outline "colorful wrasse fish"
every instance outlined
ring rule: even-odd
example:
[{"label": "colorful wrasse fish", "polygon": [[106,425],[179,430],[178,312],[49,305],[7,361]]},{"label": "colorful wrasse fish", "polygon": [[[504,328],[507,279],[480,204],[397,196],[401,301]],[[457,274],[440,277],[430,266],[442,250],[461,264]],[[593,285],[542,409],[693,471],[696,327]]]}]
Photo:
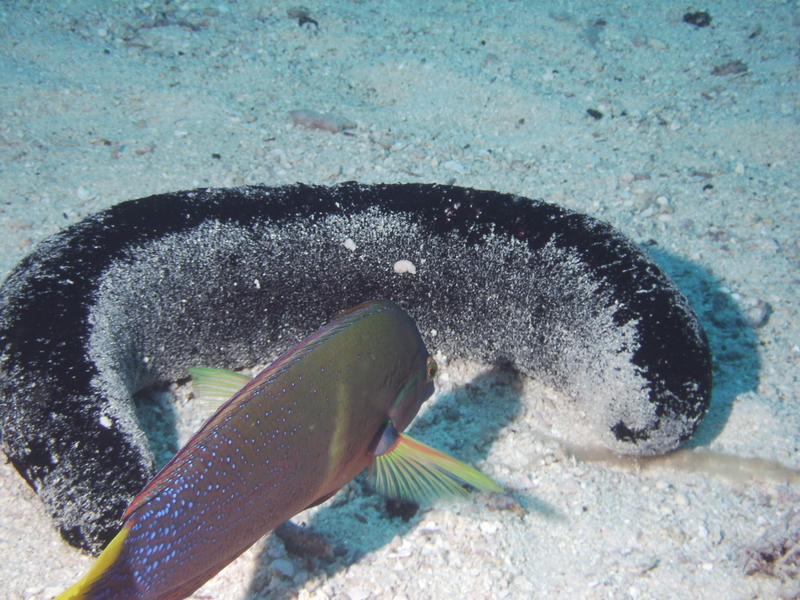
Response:
[{"label": "colorful wrasse fish", "polygon": [[217,369],[192,369],[202,394],[230,397],[132,502],[124,514],[122,529],[101,554],[86,576],[56,600],[178,600],[192,593],[266,533],[304,509],[326,500],[370,464],[376,490],[403,499],[427,500],[442,495],[464,493],[461,482],[483,490],[502,491],[495,483],[475,470],[401,433],[433,392],[437,365],[426,349],[413,320],[393,302],[367,302],[345,312],[288,351],[253,379]]}]

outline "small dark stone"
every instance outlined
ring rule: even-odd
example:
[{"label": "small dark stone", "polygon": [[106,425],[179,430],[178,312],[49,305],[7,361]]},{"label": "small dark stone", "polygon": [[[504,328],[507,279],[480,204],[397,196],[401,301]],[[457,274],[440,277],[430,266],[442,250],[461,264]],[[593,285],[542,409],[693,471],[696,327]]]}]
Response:
[{"label": "small dark stone", "polygon": [[399,517],[403,519],[403,521],[407,522],[417,513],[419,506],[415,503],[402,500],[392,499],[386,499],[386,507],[387,511],[391,517]]},{"label": "small dark stone", "polygon": [[215,152],[216,153],[212,153],[211,156],[214,159],[221,159],[221,155],[220,154]]},{"label": "small dark stone", "polygon": [[702,11],[693,12],[687,13],[683,16],[683,21],[690,24],[694,25],[698,27],[705,27],[710,25],[711,21],[711,17],[708,12]]},{"label": "small dark stone", "polygon": [[741,74],[747,71],[747,65],[740,60],[735,60],[733,61],[729,61],[717,66],[712,70],[711,74],[715,76],[721,76]]},{"label": "small dark stone", "polygon": [[595,109],[590,108],[586,111],[589,116],[596,120],[600,120],[603,116],[603,113]]},{"label": "small dark stone", "polygon": [[287,9],[287,14],[290,19],[297,19],[300,27],[307,25],[313,25],[318,28],[319,28],[318,22],[312,18],[311,18],[309,9],[301,6]]},{"label": "small dark stone", "polygon": [[331,544],[321,535],[307,530],[290,521],[286,521],[274,529],[274,534],[282,540],[287,551],[292,554],[301,557],[326,558],[330,558],[335,555],[335,550]]}]

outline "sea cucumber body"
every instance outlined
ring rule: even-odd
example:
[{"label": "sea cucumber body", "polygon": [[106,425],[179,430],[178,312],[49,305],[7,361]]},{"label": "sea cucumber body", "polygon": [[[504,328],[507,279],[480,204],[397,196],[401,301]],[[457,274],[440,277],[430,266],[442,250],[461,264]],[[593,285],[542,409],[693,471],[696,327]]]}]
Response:
[{"label": "sea cucumber body", "polygon": [[[547,203],[494,192],[435,185],[363,185],[348,183],[333,187],[295,186],[197,190],[127,201],[83,220],[39,245],[12,273],[0,289],[0,421],[3,451],[38,492],[65,537],[72,543],[97,550],[113,535],[125,506],[154,473],[154,460],[134,412],[133,394],[147,386],[184,377],[186,366],[242,367],[283,351],[340,311],[373,298],[390,298],[412,314],[430,350],[511,366],[545,380],[571,397],[586,414],[600,438],[616,452],[644,455],[666,452],[691,436],[706,410],[711,390],[711,361],[705,336],[685,298],[648,255],[608,225]],[[406,259],[417,267],[414,275],[394,273],[393,264]],[[347,238],[354,241],[355,251],[342,244]]]}]

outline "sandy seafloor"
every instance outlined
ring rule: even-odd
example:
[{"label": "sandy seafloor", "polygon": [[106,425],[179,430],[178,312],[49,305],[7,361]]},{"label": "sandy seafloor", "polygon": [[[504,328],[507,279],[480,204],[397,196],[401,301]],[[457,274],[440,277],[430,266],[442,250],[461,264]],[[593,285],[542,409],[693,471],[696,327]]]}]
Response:
[{"label": "sandy seafloor", "polygon": [[[607,221],[647,248],[687,294],[707,330],[715,357],[715,388],[710,414],[686,450],[666,460],[631,462],[598,454],[567,399],[532,380],[514,381],[473,364],[445,361],[437,402],[415,426],[416,436],[478,465],[504,486],[524,511],[497,510],[505,501],[481,496],[424,509],[408,522],[388,519],[382,502],[358,481],[313,514],[297,517],[348,552],[332,564],[286,556],[281,543],[269,536],[196,594],[194,598],[416,599],[539,598],[797,598],[798,556],[746,577],[741,556],[749,549],[800,537],[800,519],[786,519],[800,504],[800,424],[798,369],[800,362],[800,5],[789,1],[629,2],[435,1],[307,1],[318,28],[286,17],[293,3],[253,0],[4,2],[0,7],[0,272],[4,275],[42,238],[96,210],[130,198],[197,187],[264,183],[441,182],[543,198]],[[36,496],[7,462],[0,469],[0,597],[12,599],[48,599],[75,581],[92,560],[65,544],[51,527]],[[302,128],[288,117],[295,108],[337,113],[356,124],[347,134]],[[700,28],[682,21],[687,9],[708,11],[712,25]]]}]

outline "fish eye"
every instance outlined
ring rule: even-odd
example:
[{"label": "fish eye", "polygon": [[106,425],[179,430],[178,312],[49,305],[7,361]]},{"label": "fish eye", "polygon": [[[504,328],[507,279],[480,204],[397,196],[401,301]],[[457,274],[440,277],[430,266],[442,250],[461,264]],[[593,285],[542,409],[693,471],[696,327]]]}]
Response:
[{"label": "fish eye", "polygon": [[438,371],[438,366],[436,362],[432,357],[428,357],[427,362],[427,366],[426,370],[427,376],[430,380],[434,379]]}]

